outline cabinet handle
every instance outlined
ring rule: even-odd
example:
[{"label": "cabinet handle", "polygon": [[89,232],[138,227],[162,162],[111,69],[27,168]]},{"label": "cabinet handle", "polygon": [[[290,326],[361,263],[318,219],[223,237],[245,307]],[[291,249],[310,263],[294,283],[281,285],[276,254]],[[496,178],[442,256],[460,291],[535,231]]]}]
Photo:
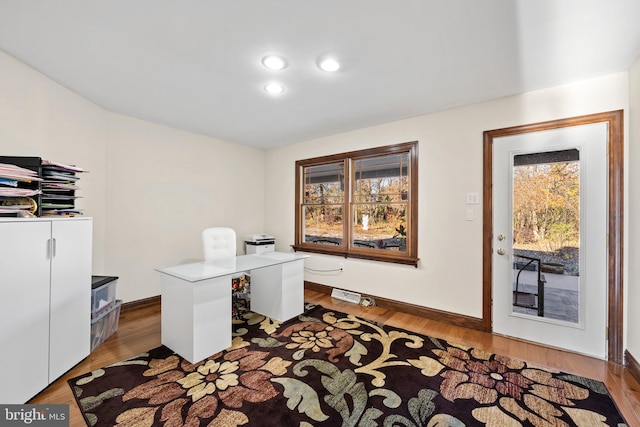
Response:
[{"label": "cabinet handle", "polygon": [[54,238],[50,238],[47,242],[47,259],[51,259],[56,256],[56,239]]}]

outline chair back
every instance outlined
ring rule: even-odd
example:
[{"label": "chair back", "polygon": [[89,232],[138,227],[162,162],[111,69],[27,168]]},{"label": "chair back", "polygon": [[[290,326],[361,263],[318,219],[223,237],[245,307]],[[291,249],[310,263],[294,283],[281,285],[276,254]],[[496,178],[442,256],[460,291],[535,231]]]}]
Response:
[{"label": "chair back", "polygon": [[202,237],[204,257],[205,261],[213,261],[223,259],[232,258],[236,256],[236,234],[233,229],[226,227],[213,227],[205,229],[202,233]]}]

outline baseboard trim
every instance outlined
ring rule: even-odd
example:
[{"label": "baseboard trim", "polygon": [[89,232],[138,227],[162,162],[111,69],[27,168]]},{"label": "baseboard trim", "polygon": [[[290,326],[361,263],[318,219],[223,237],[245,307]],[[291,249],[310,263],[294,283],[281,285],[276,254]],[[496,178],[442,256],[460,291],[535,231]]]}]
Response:
[{"label": "baseboard trim", "polygon": [[[371,295],[376,300],[376,305],[383,308],[390,309],[432,320],[481,331],[484,331],[482,319],[434,309]],[[125,303],[121,306],[121,313],[143,308],[160,306],[161,302],[161,296],[156,296]],[[333,287],[308,281],[304,281],[305,288],[314,291],[331,295]],[[640,366],[636,362],[637,371],[640,378]],[[629,359],[636,360],[630,354]]]},{"label": "baseboard trim", "polygon": [[138,300],[128,302],[121,304],[121,313],[130,311],[144,308],[160,306],[161,302],[161,296],[160,295]]},{"label": "baseboard trim", "polygon": [[632,354],[626,349],[624,353],[625,365],[629,371],[632,376],[640,383],[640,364],[636,358],[634,358]]},{"label": "baseboard trim", "polygon": [[[437,321],[480,331],[484,331],[482,319],[429,308],[399,301],[376,296],[363,294],[362,296],[370,296],[374,298],[377,306]],[[314,291],[331,295],[333,287],[312,282],[306,281],[304,283],[305,288]]]}]

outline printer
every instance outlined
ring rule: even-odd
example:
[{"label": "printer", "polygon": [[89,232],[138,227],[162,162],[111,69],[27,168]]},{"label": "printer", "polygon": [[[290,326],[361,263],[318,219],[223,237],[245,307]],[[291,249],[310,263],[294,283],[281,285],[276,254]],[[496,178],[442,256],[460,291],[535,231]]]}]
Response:
[{"label": "printer", "polygon": [[275,237],[267,234],[251,234],[245,238],[246,254],[261,254],[267,252],[273,252],[275,249]]}]

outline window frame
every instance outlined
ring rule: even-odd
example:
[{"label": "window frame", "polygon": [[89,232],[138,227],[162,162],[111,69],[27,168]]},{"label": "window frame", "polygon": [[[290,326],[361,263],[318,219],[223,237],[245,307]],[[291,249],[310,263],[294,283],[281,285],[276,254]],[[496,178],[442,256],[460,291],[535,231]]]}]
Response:
[{"label": "window frame", "polygon": [[[295,242],[292,248],[297,251],[341,256],[347,258],[355,258],[417,266],[419,260],[418,255],[418,141],[403,143],[300,160],[296,161],[295,206]],[[354,201],[353,186],[355,182],[354,172],[352,165],[355,160],[380,157],[407,153],[409,187],[407,197],[408,206],[406,217],[407,240],[405,252],[353,247],[353,211]],[[344,186],[342,243],[338,245],[327,245],[305,242],[303,221],[305,220],[304,209],[304,167],[344,162]]]}]

